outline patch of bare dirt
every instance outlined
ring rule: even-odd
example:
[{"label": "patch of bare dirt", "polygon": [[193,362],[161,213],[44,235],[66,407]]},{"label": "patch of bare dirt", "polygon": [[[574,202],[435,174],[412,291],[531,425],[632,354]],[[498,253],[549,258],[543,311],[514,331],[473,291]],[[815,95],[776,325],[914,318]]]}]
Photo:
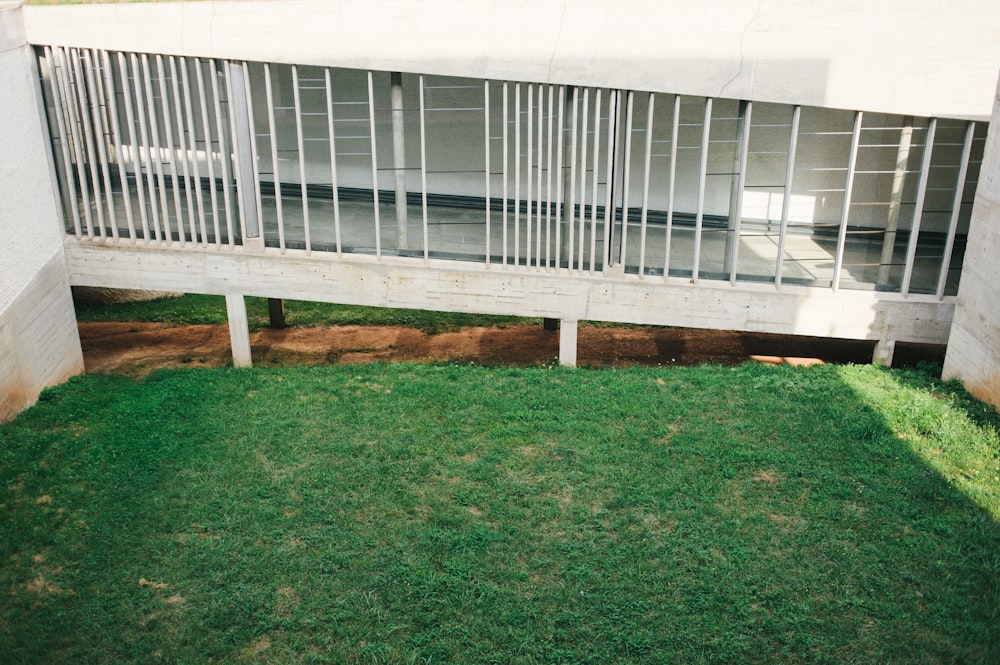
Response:
[{"label": "patch of bare dirt", "polygon": [[[557,362],[559,333],[536,326],[523,325],[502,328],[474,327],[431,335],[412,328],[383,326],[346,326],[315,328],[264,329],[251,334],[252,355],[255,366],[412,361],[417,362],[449,361],[490,365],[545,365]],[[593,367],[692,365],[707,363],[734,365],[750,360],[772,363],[809,364],[822,363],[871,362],[874,342],[694,329],[646,327],[605,327],[581,325],[578,335],[578,365]],[[83,322],[78,324],[87,372],[122,373],[141,376],[157,368],[189,366],[218,367],[231,363],[228,327],[208,325],[176,326],[160,323]],[[941,360],[943,347],[896,344],[896,364],[909,364],[918,360]]]}]

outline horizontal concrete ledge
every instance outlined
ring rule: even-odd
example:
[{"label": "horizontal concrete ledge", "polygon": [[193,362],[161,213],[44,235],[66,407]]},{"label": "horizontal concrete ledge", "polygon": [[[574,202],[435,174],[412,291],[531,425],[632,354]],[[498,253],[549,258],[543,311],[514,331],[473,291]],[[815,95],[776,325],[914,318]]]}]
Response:
[{"label": "horizontal concrete ledge", "polygon": [[930,296],[909,296],[876,292],[787,287],[778,290],[772,285],[680,280],[617,274],[609,276],[560,270],[550,271],[443,261],[350,255],[337,259],[335,255],[274,250],[252,253],[240,250],[166,249],[121,244],[82,242],[70,237],[64,240],[72,285],[221,294],[234,294],[347,304],[551,318],[575,321],[588,320],[842,338],[946,344],[954,311],[954,297],[939,301]]},{"label": "horizontal concrete ledge", "polygon": [[25,22],[30,43],[258,61],[307,64],[639,90],[940,117],[985,118],[990,115],[996,73],[1000,66],[1000,5],[993,0],[964,0],[960,3],[914,3],[908,0],[843,0],[820,4],[775,0],[716,0],[704,3],[676,0],[443,0],[422,3],[409,0],[299,0],[295,2],[232,1],[111,4],[25,8]]}]

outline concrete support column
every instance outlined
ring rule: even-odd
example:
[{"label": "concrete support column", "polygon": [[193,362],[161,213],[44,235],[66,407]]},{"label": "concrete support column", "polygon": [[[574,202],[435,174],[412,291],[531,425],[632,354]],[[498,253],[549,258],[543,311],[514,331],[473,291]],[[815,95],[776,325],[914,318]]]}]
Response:
[{"label": "concrete support column", "polygon": [[873,364],[877,364],[888,367],[891,366],[894,353],[895,339],[891,338],[884,338],[877,341],[873,355]]},{"label": "concrete support column", "polygon": [[64,229],[34,57],[27,45],[20,2],[0,2],[0,170],[0,289],[0,422],[12,417],[35,401],[42,390],[85,370],[75,318],[63,241]]},{"label": "concrete support column", "polygon": [[244,296],[240,294],[226,294],[227,315],[232,349],[233,363],[235,367],[251,367],[252,363],[247,311]]},{"label": "concrete support column", "polygon": [[892,260],[898,227],[907,167],[911,147],[914,121],[913,116],[905,116],[903,122],[896,158],[885,232],[880,259],[880,266],[877,281],[878,285],[887,285],[889,281]]},{"label": "concrete support column", "polygon": [[574,320],[562,319],[560,323],[559,346],[559,357],[560,365],[567,367],[576,367],[577,361],[577,351],[578,321]]},{"label": "concrete support column", "polygon": [[988,134],[970,226],[957,302],[943,370],[943,379],[959,378],[972,395],[1000,408],[1000,283],[1000,263],[996,260],[1000,249],[1000,178],[996,174],[1000,173],[1000,89],[994,98],[994,108]]}]

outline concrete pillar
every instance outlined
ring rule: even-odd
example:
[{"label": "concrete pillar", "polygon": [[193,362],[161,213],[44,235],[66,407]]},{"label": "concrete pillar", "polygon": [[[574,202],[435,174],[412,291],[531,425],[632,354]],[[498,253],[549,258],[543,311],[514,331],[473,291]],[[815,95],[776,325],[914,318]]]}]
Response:
[{"label": "concrete pillar", "polygon": [[0,309],[0,422],[8,419],[36,401],[41,391],[85,370],[75,319],[67,265],[62,244],[63,223],[33,55],[26,44],[20,2],[0,2],[0,149]]},{"label": "concrete pillar", "polygon": [[226,294],[227,315],[232,349],[233,363],[235,367],[251,367],[252,363],[247,311],[244,297],[240,294]]},{"label": "concrete pillar", "polygon": [[877,341],[873,354],[873,364],[878,364],[887,367],[891,366],[894,353],[895,339],[891,338],[884,338]]},{"label": "concrete pillar", "polygon": [[896,158],[885,232],[880,259],[880,266],[877,281],[878,285],[888,285],[898,226],[907,166],[911,147],[914,121],[913,116],[905,116],[903,120],[899,145]]},{"label": "concrete pillar", "polygon": [[959,378],[972,395],[1000,408],[1000,261],[996,260],[1000,252],[1000,90],[994,98],[994,107],[971,219],[957,302],[943,372],[944,379]]},{"label": "concrete pillar", "polygon": [[577,361],[577,349],[578,321],[572,320],[562,319],[560,323],[559,346],[559,357],[560,365],[568,367],[576,367]]},{"label": "concrete pillar", "polygon": [[283,329],[287,327],[284,304],[283,299],[275,298],[268,298],[269,327],[273,329]]}]

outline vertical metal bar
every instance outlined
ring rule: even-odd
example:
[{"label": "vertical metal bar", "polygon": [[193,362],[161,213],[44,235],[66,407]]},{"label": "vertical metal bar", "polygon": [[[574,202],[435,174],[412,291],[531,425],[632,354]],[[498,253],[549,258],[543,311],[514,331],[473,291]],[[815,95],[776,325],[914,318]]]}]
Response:
[{"label": "vertical metal bar", "polygon": [[[220,166],[222,180],[228,245],[231,247],[235,245],[232,197],[232,186],[236,176],[230,173],[232,154],[226,141],[226,133],[223,122],[226,117],[221,108],[221,94],[219,84],[219,72],[216,61],[212,58],[209,62],[211,73],[211,85],[213,96],[217,133],[219,138]],[[227,111],[232,106],[227,97]],[[226,77],[228,95],[228,77]],[[225,75],[224,68],[221,75]]]},{"label": "vertical metal bar", "polygon": [[330,154],[332,195],[334,223],[336,251],[338,258],[342,255],[341,232],[339,205],[339,189],[337,171],[335,136],[335,120],[333,112],[333,104],[331,78],[329,68],[325,68],[325,90],[327,106],[327,116]]},{"label": "vertical metal bar", "polygon": [[229,104],[230,125],[235,162],[234,167],[242,236],[243,240],[261,238],[259,186],[257,179],[257,160],[254,124],[247,92],[248,78],[245,63],[226,62],[226,81]]},{"label": "vertical metal bar", "polygon": [[94,122],[94,135],[101,167],[105,193],[105,202],[108,208],[108,226],[113,238],[118,239],[118,228],[113,186],[110,175],[110,168],[112,156],[108,151],[109,137],[109,121],[106,116],[105,101],[101,70],[102,65],[96,49],[86,49],[84,55],[87,65],[85,69],[93,112]]},{"label": "vertical metal bar", "polygon": [[782,272],[790,206],[800,121],[801,107],[797,105],[793,107],[790,131],[789,148],[788,148],[782,207],[775,270],[775,286],[780,289],[782,278]]},{"label": "vertical metal bar", "polygon": [[623,171],[622,228],[618,262],[624,265],[626,261],[629,209],[630,183],[632,140],[632,129],[634,106],[634,92],[629,89],[626,99],[626,121],[624,129],[624,160]]},{"label": "vertical metal bar", "polygon": [[84,56],[86,63],[86,73],[93,114],[95,138],[105,190],[105,198],[108,208],[109,215],[108,219],[112,237],[117,240],[119,235],[114,200],[114,191],[110,176],[110,161],[107,151],[107,132],[104,115],[101,111],[104,102],[103,87],[100,83],[101,77],[95,72],[100,66],[96,50],[84,50]]},{"label": "vertical metal bar", "polygon": [[533,93],[534,85],[527,83],[527,107],[526,111],[527,121],[526,164],[526,186],[527,184],[525,227],[526,234],[525,257],[525,267],[531,267],[532,248],[531,244],[532,236],[532,206],[533,180],[532,176],[533,162]]},{"label": "vertical metal bar", "polygon": [[[67,136],[55,63],[51,47],[44,47],[45,71],[42,71],[41,62],[36,62],[32,69],[43,87],[47,78],[53,101],[53,112],[57,127],[50,131],[52,144],[52,173],[60,198],[60,214],[63,234],[68,236],[71,232],[67,225],[71,224],[75,227],[79,212],[75,200],[75,189],[70,178],[72,174],[67,143]],[[58,140],[60,147],[60,153],[56,153],[54,143]]]},{"label": "vertical metal bar", "polygon": [[484,80],[484,121],[485,181],[485,264],[488,268],[490,264],[491,246],[491,192],[490,115],[489,80]]},{"label": "vertical metal bar", "polygon": [[602,89],[596,89],[595,98],[593,125],[592,167],[592,185],[590,219],[590,251],[589,270],[592,274],[595,270],[597,251],[596,247],[597,231],[599,172],[599,163],[601,123]]},{"label": "vertical metal bar", "polygon": [[847,227],[850,211],[858,148],[863,117],[863,112],[856,111],[846,178],[843,204],[839,229],[832,284],[832,289],[835,293],[839,287],[840,274],[843,263],[843,259],[845,248]]},{"label": "vertical metal bar", "polygon": [[558,142],[557,149],[557,185],[555,219],[555,241],[554,264],[555,269],[560,269],[563,208],[564,182],[563,167],[565,137],[564,136],[564,123],[566,104],[565,86],[559,86],[559,93],[557,127]]},{"label": "vertical metal bar", "polygon": [[922,158],[921,172],[914,209],[914,215],[909,238],[901,290],[903,297],[908,295],[913,272],[919,233],[923,215],[923,209],[930,170],[936,132],[937,118],[929,118]]},{"label": "vertical metal bar", "polygon": [[605,272],[611,264],[610,247],[615,215],[613,178],[617,151],[617,132],[620,116],[620,93],[616,91],[609,91],[608,108],[609,115],[608,122],[607,149],[605,169],[606,186],[605,197],[604,231],[603,235],[605,263],[602,268]]},{"label": "vertical metal bar", "polygon": [[[189,165],[190,157],[185,140],[185,134],[189,130],[185,129],[182,111],[182,101],[179,89],[179,83],[175,56],[170,56],[169,62],[177,125],[177,153],[182,166],[187,207],[188,227],[190,231],[192,243],[197,243],[197,233],[194,212],[194,203],[192,197],[192,189],[190,176],[191,170]],[[182,237],[186,244],[186,236],[182,233]],[[183,232],[183,225],[179,224],[180,228]]]},{"label": "vertical metal bar", "polygon": [[567,195],[565,215],[567,222],[566,234],[567,248],[567,267],[572,270],[574,266],[574,256],[575,242],[574,225],[576,213],[576,174],[578,150],[579,91],[579,87],[573,87],[571,144],[569,190]]},{"label": "vertical metal bar", "polygon": [[60,48],[57,52],[63,65],[60,69],[63,79],[63,85],[66,92],[66,107],[68,115],[68,121],[73,140],[73,153],[76,158],[77,184],[80,189],[84,219],[84,229],[87,237],[93,237],[93,229],[89,190],[87,185],[86,170],[87,159],[83,145],[78,117],[80,92],[74,69],[68,61],[75,56],[71,52]]},{"label": "vertical metal bar", "polygon": [[78,239],[81,235],[81,221],[79,207],[77,201],[71,158],[69,148],[70,137],[67,131],[61,92],[62,83],[59,77],[59,68],[51,47],[45,47],[44,51],[47,62],[48,62],[55,114],[60,141],[65,182],[64,195],[68,201],[71,212],[75,235]]},{"label": "vertical metal bar", "polygon": [[[583,109],[582,114],[580,145],[579,209],[578,222],[575,229],[576,234],[572,236],[571,242],[575,248],[576,270],[583,270],[584,264],[584,258],[583,254],[586,225],[587,160],[589,111],[590,104],[589,97],[590,88],[584,88],[582,102]],[[592,206],[596,203],[591,201]]]},{"label": "vertical metal bar", "polygon": [[156,54],[157,72],[159,79],[160,100],[166,140],[166,153],[170,170],[171,180],[176,216],[176,226],[178,233],[178,242],[186,244],[186,237],[184,232],[183,215],[180,197],[178,174],[175,156],[175,148],[170,110],[170,101],[162,55]]},{"label": "vertical metal bar", "polygon": [[[115,100],[116,92],[110,57],[107,51],[101,51],[106,84],[106,100],[108,104],[108,115],[111,123],[113,144],[116,154],[119,175],[122,191],[128,231],[130,240],[135,243],[136,237],[133,212],[126,168],[124,151],[121,138],[121,133],[118,118],[117,104]],[[123,84],[123,98],[124,96],[124,82]]]},{"label": "vertical metal bar", "polygon": [[642,207],[640,225],[640,245],[638,271],[639,278],[643,278],[645,266],[646,243],[650,174],[655,97],[654,93],[648,93],[648,100],[645,149],[644,163]]},{"label": "vertical metal bar", "polygon": [[[129,59],[132,66],[132,89],[135,94],[135,119],[139,127],[139,137],[142,142],[140,149],[146,172],[146,190],[149,194],[149,213],[152,218],[151,225],[152,234],[147,232],[145,239],[147,243],[153,240],[160,241],[160,209],[157,203],[156,175],[154,172],[152,151],[150,141],[150,134],[145,127],[149,118],[146,111],[145,80],[146,72],[140,73],[139,58],[133,52]],[[138,185],[139,176],[135,179]]]},{"label": "vertical metal bar", "polygon": [[674,94],[670,156],[670,172],[668,186],[668,196],[663,272],[664,281],[669,278],[670,261],[671,251],[673,218],[675,202],[676,172],[679,130],[679,123],[681,100],[680,95]]},{"label": "vertical metal bar", "polygon": [[130,84],[129,67],[124,54],[118,52],[117,57],[120,71],[122,75],[123,100],[128,128],[128,136],[131,148],[131,159],[134,171],[143,240],[148,244],[150,230],[146,207],[145,187],[143,181],[143,171],[139,155],[142,147],[136,137],[135,120],[132,104],[132,97],[139,98],[141,93],[134,84],[136,73],[134,66],[132,72],[132,80]]},{"label": "vertical metal bar", "polygon": [[248,187],[244,185],[246,171],[243,165],[249,162],[246,141],[240,129],[245,122],[245,118],[242,114],[234,94],[243,86],[236,85],[233,81],[233,77],[241,78],[240,70],[237,65],[225,59],[223,62],[230,134],[233,158],[233,176],[235,183],[236,204],[239,215],[240,237],[246,238],[245,222],[249,213],[249,204],[246,194]]},{"label": "vertical metal bar", "polygon": [[91,120],[85,120],[89,109],[92,117],[93,115],[92,103],[89,98],[90,83],[81,66],[81,60],[87,59],[86,67],[90,67],[87,51],[83,51],[83,55],[74,58],[74,64],[76,71],[81,104],[80,115],[80,121],[83,126],[88,157],[87,161],[90,165],[91,179],[98,223],[99,237],[104,238],[106,234],[98,170],[101,165],[97,153]]},{"label": "vertical metal bar", "polygon": [[400,72],[390,72],[390,97],[395,195],[395,207],[397,242],[397,249],[408,249],[407,233],[408,229],[405,145],[405,132],[403,104],[402,76]]},{"label": "vertical metal bar", "polygon": [[956,180],[955,191],[940,273],[936,293],[938,300],[943,299],[957,229],[962,201],[971,153],[971,149],[976,125],[975,122],[967,122],[962,153],[960,160],[958,176]]},{"label": "vertical metal bar", "polygon": [[155,94],[153,88],[153,78],[147,55],[143,53],[142,58],[144,79],[146,87],[146,107],[152,151],[151,157],[156,172],[160,206],[162,217],[159,227],[161,233],[156,239],[169,242],[171,238],[170,225],[170,211],[167,196],[166,176],[164,172],[164,164],[163,151],[160,146],[160,124],[156,110],[157,106]]},{"label": "vertical metal bar", "polygon": [[552,267],[551,261],[552,207],[553,154],[554,92],[554,86],[548,85],[548,114],[547,161],[548,165],[546,187],[546,202],[545,223],[546,227],[545,240],[545,265],[547,269]]},{"label": "vertical metal bar", "polygon": [[297,65],[292,64],[293,95],[300,176],[300,192],[303,210],[303,223],[305,250],[307,255],[311,253],[311,240],[306,171],[306,160],[304,148],[304,140],[302,123],[301,98]]},{"label": "vertical metal bar", "polygon": [[283,212],[283,203],[280,176],[278,141],[274,110],[274,102],[270,63],[264,63],[265,92],[267,107],[269,138],[271,154],[273,185],[276,209],[277,226],[280,252],[284,253],[286,249],[285,232]]},{"label": "vertical metal bar", "polygon": [[148,122],[151,152],[151,158],[157,177],[156,181],[159,201],[160,205],[158,214],[162,213],[158,227],[157,240],[169,242],[171,238],[170,225],[170,213],[166,190],[166,178],[163,167],[163,153],[160,147],[160,125],[156,110],[156,100],[153,90],[153,78],[149,64],[149,59],[146,54],[142,54],[142,58],[146,97],[146,118]]},{"label": "vertical metal bar", "polygon": [[520,83],[515,83],[515,171],[514,176],[515,180],[514,221],[514,266],[519,265],[520,250],[519,246],[520,232],[519,234],[520,214],[520,114],[521,103],[520,100]]},{"label": "vertical metal bar", "polygon": [[502,119],[503,123],[502,132],[502,187],[503,191],[502,206],[503,225],[502,230],[502,264],[507,265],[508,249],[508,142],[508,83],[505,81],[502,88],[502,100],[503,108]]},{"label": "vertical metal bar", "polygon": [[[214,160],[214,154],[211,128],[211,124],[209,120],[205,86],[201,60],[197,58],[194,60],[195,66],[196,80],[203,128],[205,133],[204,139],[206,166],[208,173],[211,209],[212,213],[212,225],[215,239],[214,243],[217,247],[221,243],[218,198]],[[206,232],[203,227],[203,242],[208,243]],[[204,219],[204,212],[203,205],[200,201],[199,205]]]},{"label": "vertical metal bar", "polygon": [[[192,180],[197,207],[201,243],[207,244],[207,234],[201,178],[197,148],[197,134],[194,120],[190,81],[187,59],[180,56],[181,81],[183,90],[186,120],[188,129],[188,153],[191,164]],[[191,197],[189,192],[188,201],[190,207],[191,203]],[[206,160],[209,153],[206,144]],[[197,239],[194,229],[191,235]]]},{"label": "vertical metal bar", "polygon": [[740,107],[740,120],[742,129],[739,146],[738,169],[736,179],[736,191],[734,196],[731,227],[730,251],[729,256],[730,281],[731,285],[735,285],[737,272],[739,246],[741,233],[742,213],[744,191],[748,166],[748,151],[752,118],[752,101],[744,101]]},{"label": "vertical metal bar", "polygon": [[249,201],[252,217],[246,220],[244,226],[248,230],[248,237],[255,238],[262,237],[260,222],[263,208],[259,166],[260,160],[257,147],[256,132],[256,124],[253,112],[252,92],[250,84],[249,67],[248,63],[243,62],[238,65],[238,72],[242,80],[242,96],[238,99],[241,110],[240,119],[246,126],[241,130],[241,134],[249,145],[249,153],[250,159],[245,163],[241,164],[241,168],[245,168],[252,186],[252,196]]},{"label": "vertical metal bar", "polygon": [[371,156],[375,235],[376,257],[381,257],[381,241],[379,199],[379,184],[378,179],[375,110],[373,76],[370,69],[367,73],[368,83],[369,121]]},{"label": "vertical metal bar", "polygon": [[699,179],[694,246],[694,251],[692,271],[692,282],[697,282],[700,270],[700,259],[706,182],[712,110],[713,99],[710,97],[706,99],[705,104],[699,173]]},{"label": "vertical metal bar", "polygon": [[536,229],[535,238],[536,242],[535,261],[536,268],[541,266],[541,231],[542,217],[541,204],[543,199],[542,194],[543,160],[544,156],[543,149],[543,140],[544,128],[543,124],[544,112],[544,86],[539,83],[537,98],[537,169],[536,195],[537,199],[535,206],[536,218]]},{"label": "vertical metal bar", "polygon": [[420,142],[422,209],[423,252],[425,262],[429,260],[429,243],[428,214],[426,152],[426,131],[425,112],[424,79],[423,75],[419,75],[419,89]]}]

